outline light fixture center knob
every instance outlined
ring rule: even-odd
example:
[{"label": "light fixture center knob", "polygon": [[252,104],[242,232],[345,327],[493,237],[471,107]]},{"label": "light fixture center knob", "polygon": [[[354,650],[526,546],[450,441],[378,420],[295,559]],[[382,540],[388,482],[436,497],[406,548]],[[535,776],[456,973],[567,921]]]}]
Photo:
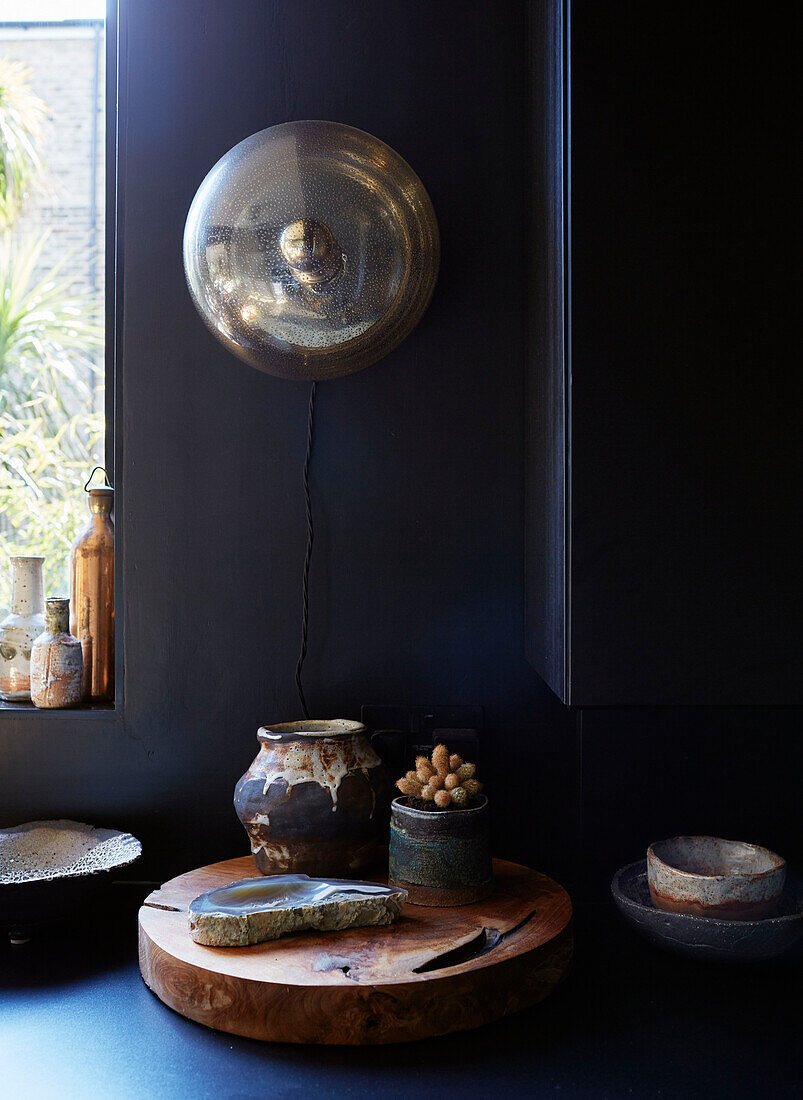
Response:
[{"label": "light fixture center knob", "polygon": [[318,286],[330,282],[340,274],[343,268],[343,256],[341,248],[328,226],[314,218],[302,218],[287,225],[280,236],[280,250],[297,282],[310,286]]}]

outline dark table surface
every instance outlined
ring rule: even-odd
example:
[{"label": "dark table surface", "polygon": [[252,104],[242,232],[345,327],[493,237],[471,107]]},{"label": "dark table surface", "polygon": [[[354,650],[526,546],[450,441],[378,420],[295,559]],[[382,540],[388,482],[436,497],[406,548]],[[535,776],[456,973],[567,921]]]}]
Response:
[{"label": "dark table surface", "polygon": [[584,910],[576,925],[575,965],[565,983],[543,1004],[480,1030],[404,1045],[373,1048],[336,1048],[264,1044],[212,1031],[172,1013],[146,988],[139,975],[136,954],[136,898],[109,905],[106,920],[42,930],[23,946],[0,943],[0,1097],[18,1100],[165,1097],[220,1098],[371,1097],[385,1095],[428,1098],[564,1095],[568,1097],[800,1097],[799,1050],[801,1036],[800,963],[781,962],[735,966],[694,963],[661,953],[633,938],[604,898]]}]

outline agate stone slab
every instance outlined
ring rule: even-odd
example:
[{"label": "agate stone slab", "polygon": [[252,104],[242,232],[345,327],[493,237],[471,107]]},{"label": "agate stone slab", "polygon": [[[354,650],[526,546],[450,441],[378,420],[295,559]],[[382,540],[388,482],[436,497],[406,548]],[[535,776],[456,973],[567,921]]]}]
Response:
[{"label": "agate stone slab", "polygon": [[403,889],[391,888],[372,883],[347,880],[311,878],[303,874],[286,874],[239,880],[201,895],[191,902],[188,909],[190,934],[197,943],[215,947],[234,947],[252,945],[303,930],[338,931],[359,926],[389,925],[397,920],[407,896]]}]

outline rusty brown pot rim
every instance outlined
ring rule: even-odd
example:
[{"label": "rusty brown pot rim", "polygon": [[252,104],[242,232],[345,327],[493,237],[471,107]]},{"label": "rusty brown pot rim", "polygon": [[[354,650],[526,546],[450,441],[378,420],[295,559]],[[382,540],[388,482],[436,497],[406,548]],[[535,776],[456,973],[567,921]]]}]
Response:
[{"label": "rusty brown pot rim", "polygon": [[488,798],[484,795],[475,796],[481,800],[478,805],[467,807],[463,809],[455,808],[435,810],[421,810],[408,804],[408,795],[394,797],[391,807],[392,811],[397,808],[402,809],[407,813],[422,819],[429,819],[451,817],[481,812],[488,807]]},{"label": "rusty brown pot rim", "polygon": [[[762,846],[742,841],[735,841],[724,838],[705,835],[681,835],[651,843],[647,850],[647,859],[652,859],[668,868],[676,875],[691,879],[728,880],[737,877],[754,881],[773,875],[786,866],[786,860],[776,853]],[[683,870],[658,854],[655,849],[660,846],[686,840],[708,840],[727,845],[739,845],[749,847],[773,861],[773,865],[758,873],[747,870],[734,870],[725,874],[712,875],[703,873]]]},{"label": "rusty brown pot rim", "polygon": [[342,719],[330,719],[328,720],[304,720],[265,725],[257,730],[257,739],[263,743],[273,743],[285,740],[297,739],[304,740],[310,739],[328,740],[349,738],[367,731],[365,726],[362,722]]}]

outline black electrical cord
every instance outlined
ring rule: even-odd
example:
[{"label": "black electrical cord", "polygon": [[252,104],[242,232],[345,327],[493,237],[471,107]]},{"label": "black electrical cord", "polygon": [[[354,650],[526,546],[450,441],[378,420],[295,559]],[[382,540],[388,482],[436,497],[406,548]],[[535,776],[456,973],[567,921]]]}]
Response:
[{"label": "black electrical cord", "polygon": [[309,485],[309,472],[313,445],[316,390],[317,383],[313,380],[310,391],[308,410],[306,452],[303,470],[303,486],[306,512],[307,532],[307,543],[303,569],[301,641],[295,676],[296,686],[304,719],[310,718],[302,683],[302,671],[307,652],[307,644],[309,609],[309,573],[314,541],[314,527]]}]

